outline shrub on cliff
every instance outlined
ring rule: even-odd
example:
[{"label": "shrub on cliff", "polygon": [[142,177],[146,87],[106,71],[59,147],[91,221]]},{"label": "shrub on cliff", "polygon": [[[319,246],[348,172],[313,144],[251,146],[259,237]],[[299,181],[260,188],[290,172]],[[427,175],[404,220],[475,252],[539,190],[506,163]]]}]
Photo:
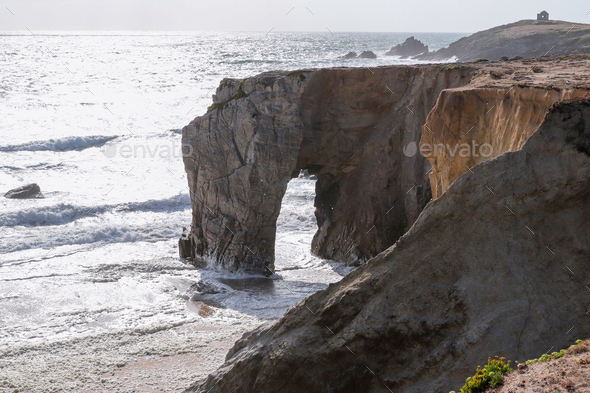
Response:
[{"label": "shrub on cliff", "polygon": [[472,393],[483,392],[489,387],[495,387],[501,385],[504,380],[504,373],[512,371],[510,367],[510,360],[505,364],[506,358],[498,358],[497,356],[493,359],[489,358],[488,363],[481,370],[479,365],[474,376],[467,379],[465,384],[460,391],[462,393]]}]

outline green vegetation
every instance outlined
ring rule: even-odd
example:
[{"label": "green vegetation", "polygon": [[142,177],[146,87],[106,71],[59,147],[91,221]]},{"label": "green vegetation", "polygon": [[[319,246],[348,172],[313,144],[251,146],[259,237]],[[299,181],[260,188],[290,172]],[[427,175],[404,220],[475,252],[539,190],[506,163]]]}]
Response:
[{"label": "green vegetation", "polygon": [[[237,93],[232,97],[228,100],[223,102],[213,104],[207,108],[207,113],[217,109],[221,110],[226,109],[230,101],[246,97],[250,94],[245,93],[243,88],[245,81],[244,79],[239,82]],[[220,87],[234,87],[233,80],[220,83]]]},{"label": "green vegetation", "polygon": [[[494,388],[504,384],[504,374],[511,371],[510,362],[506,362],[506,358],[496,356],[494,359],[488,358],[488,364],[481,368],[479,365],[474,376],[467,379],[465,385],[461,388],[460,393],[477,393],[482,392],[489,388]],[[558,352],[553,352],[550,354],[545,354],[537,359],[528,360],[523,364],[519,364],[519,369],[524,368],[531,364],[541,362],[545,362],[563,357],[566,353],[569,355],[590,352],[590,340],[577,340],[575,344],[570,346],[567,350],[563,349]],[[590,364],[590,357],[578,360],[579,364],[587,365]],[[450,393],[456,393],[453,391]]]},{"label": "green vegetation", "polygon": [[233,87],[234,83],[234,80],[227,80],[229,81],[221,82],[219,86],[220,88],[227,87]]},{"label": "green vegetation", "polygon": [[207,108],[207,112],[213,111],[213,110],[217,109],[221,110],[225,109],[228,105],[228,103],[229,101],[226,102],[213,104]]},{"label": "green vegetation", "polygon": [[238,87],[238,91],[235,96],[231,99],[237,99],[242,98],[247,96],[248,95],[244,92],[243,88],[245,80],[241,80]]},{"label": "green vegetation", "polygon": [[541,358],[528,360],[525,363],[527,366],[534,363],[541,362],[546,362],[551,359],[557,359],[563,357],[565,353],[565,352],[564,348],[562,350],[558,352],[554,352],[551,354],[545,354],[540,357]]},{"label": "green vegetation", "polygon": [[468,68],[467,66],[463,65],[459,65],[455,66],[445,66],[441,67],[442,72],[443,71],[447,71],[457,69]]},{"label": "green vegetation", "polygon": [[460,390],[461,393],[472,393],[483,392],[489,387],[494,388],[504,383],[504,373],[511,371],[510,365],[510,361],[506,362],[506,358],[498,358],[497,355],[494,359],[490,358],[488,360],[488,364],[482,368],[478,367],[474,376],[467,379],[465,385]]},{"label": "green vegetation", "polygon": [[[525,365],[529,366],[528,365],[540,362],[546,362],[552,359],[558,359],[562,357],[566,354],[566,349],[562,349],[562,350],[558,352],[554,352],[551,354],[545,354],[537,359],[533,359],[525,361]],[[588,346],[584,340],[577,340],[575,344],[570,346],[567,350],[567,353],[572,354],[576,354],[586,352],[589,350]]]},{"label": "green vegetation", "polygon": [[480,62],[489,62],[489,59],[485,58],[481,58],[474,61],[477,63]]}]

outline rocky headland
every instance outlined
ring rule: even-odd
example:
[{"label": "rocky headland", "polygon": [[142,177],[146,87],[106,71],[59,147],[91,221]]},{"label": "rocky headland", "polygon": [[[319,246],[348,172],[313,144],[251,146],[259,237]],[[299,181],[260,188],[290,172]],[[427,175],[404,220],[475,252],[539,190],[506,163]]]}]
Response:
[{"label": "rocky headland", "polygon": [[455,58],[462,62],[473,61],[480,59],[499,60],[503,58],[509,59],[516,57],[525,58],[590,53],[590,25],[560,21],[521,20],[517,22],[492,28],[487,30],[478,32],[467,37],[462,38],[445,48],[432,52],[416,56],[416,59],[432,61],[441,61]]},{"label": "rocky headland", "polygon": [[[238,340],[220,370],[188,389],[197,392],[394,392],[447,392],[458,388],[488,356],[499,355],[518,362],[538,357],[551,348],[565,348],[573,337],[588,337],[590,229],[590,74],[590,55],[494,63],[382,67],[370,69],[330,69],[267,73],[243,80],[224,79],[208,112],[183,129],[183,142],[189,146],[185,159],[193,207],[193,225],[182,242],[186,255],[201,264],[251,272],[272,271],[276,220],[288,180],[304,169],[318,176],[315,206],[319,226],[312,245],[315,254],[352,263],[368,261],[338,282],[292,306],[279,321],[262,326]],[[486,154],[474,155],[473,144],[486,145]],[[427,148],[443,144],[443,153],[435,156]],[[462,145],[471,145],[469,155],[461,154]]]}]

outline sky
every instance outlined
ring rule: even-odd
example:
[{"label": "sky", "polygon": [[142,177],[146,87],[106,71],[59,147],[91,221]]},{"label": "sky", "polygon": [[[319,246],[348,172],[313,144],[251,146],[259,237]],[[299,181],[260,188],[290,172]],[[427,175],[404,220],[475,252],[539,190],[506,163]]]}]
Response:
[{"label": "sky", "polygon": [[590,23],[590,0],[541,1],[523,0],[327,0],[320,1],[280,0],[111,0],[0,0],[0,31],[11,31],[84,30],[88,31],[107,30],[150,31],[264,31],[315,31],[354,32],[474,32],[524,19],[534,19],[539,11],[548,10],[551,19],[583,23]]}]

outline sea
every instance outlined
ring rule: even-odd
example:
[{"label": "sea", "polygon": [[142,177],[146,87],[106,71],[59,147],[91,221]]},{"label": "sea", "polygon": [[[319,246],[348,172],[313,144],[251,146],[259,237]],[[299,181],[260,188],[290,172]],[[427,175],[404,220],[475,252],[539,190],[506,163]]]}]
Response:
[{"label": "sea", "polygon": [[[178,237],[191,220],[191,208],[180,148],[182,127],[205,112],[221,79],[249,77],[265,71],[331,67],[373,67],[417,62],[383,54],[412,35],[435,51],[468,34],[400,33],[174,32],[23,32],[0,33],[0,194],[24,184],[38,183],[45,198],[10,199],[0,196],[0,392],[109,391],[179,391],[221,366],[228,347],[246,331],[277,319],[293,304],[345,276],[353,268],[310,254],[310,243],[316,228],[314,212],[315,181],[303,175],[289,182],[277,225],[276,275],[266,278],[192,267],[178,257]],[[374,51],[376,59],[338,59],[349,52]],[[176,358],[179,362],[159,376],[159,362]],[[133,379],[119,372],[136,364]]]}]

